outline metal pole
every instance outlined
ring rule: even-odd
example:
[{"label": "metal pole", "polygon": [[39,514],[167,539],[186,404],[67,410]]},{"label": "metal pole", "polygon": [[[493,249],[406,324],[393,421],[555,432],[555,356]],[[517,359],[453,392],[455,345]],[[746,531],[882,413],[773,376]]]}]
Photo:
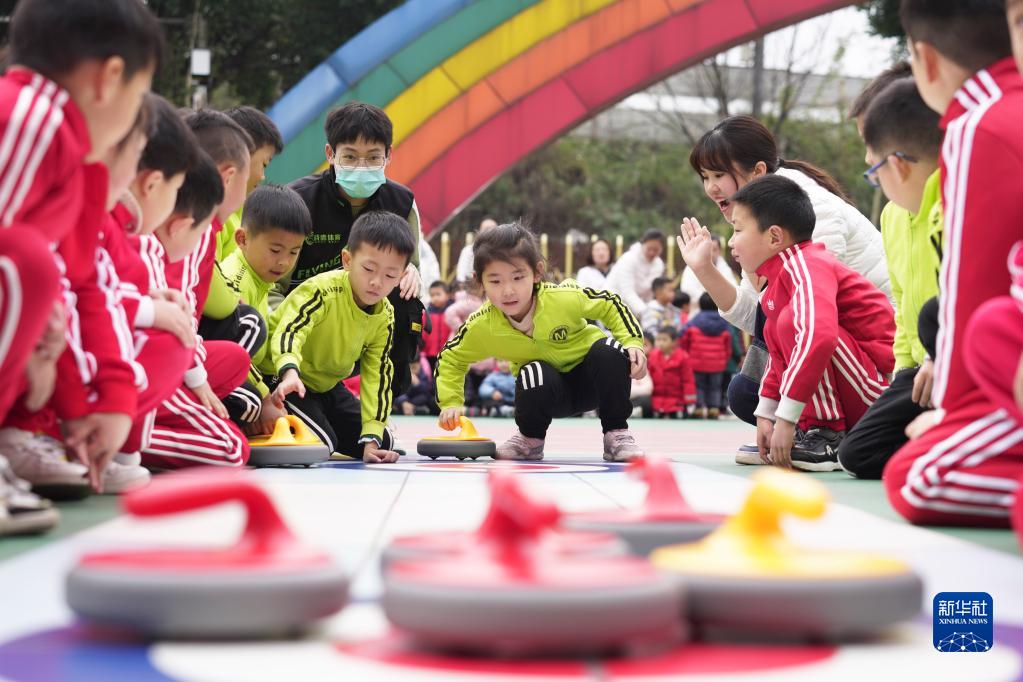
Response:
[{"label": "metal pole", "polygon": [[616,260],[622,256],[624,245],[624,240],[622,234],[615,235],[615,256]]},{"label": "metal pole", "polygon": [[572,277],[573,269],[573,240],[571,235],[566,234],[565,239],[565,264],[564,269],[565,273],[565,277]]},{"label": "metal pole", "polygon": [[441,234],[440,263],[441,279],[445,281],[449,280],[450,250],[450,236],[446,231]]}]

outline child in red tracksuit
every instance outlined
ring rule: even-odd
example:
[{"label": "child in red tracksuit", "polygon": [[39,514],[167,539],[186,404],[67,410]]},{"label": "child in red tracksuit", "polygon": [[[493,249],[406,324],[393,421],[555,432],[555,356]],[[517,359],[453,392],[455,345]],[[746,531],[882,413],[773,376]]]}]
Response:
[{"label": "child in red tracksuit", "polygon": [[[1010,33],[1001,4],[953,3],[939,11],[915,0],[903,3],[902,15],[912,53],[915,79],[924,102],[943,115],[941,125],[945,132],[940,165],[945,220],[943,257],[939,280],[939,320],[932,401],[939,410],[919,417],[935,425],[922,429],[920,420],[909,428],[917,437],[898,450],[882,472],[888,496],[895,509],[914,524],[1007,526],[1023,465],[1023,425],[998,397],[1019,361],[1004,349],[1018,333],[1008,300],[1012,284],[1003,260],[1018,239],[1023,221],[1023,205],[1015,189],[1023,172],[1023,133],[1018,123],[1023,115],[1023,82],[1012,59]],[[983,331],[997,311],[1005,312],[1005,339],[999,340],[997,332],[970,338],[971,325]],[[985,352],[1003,376],[992,384],[983,362]],[[1014,31],[1020,9],[1009,6]],[[990,340],[991,347],[980,346],[981,339]]]},{"label": "child in red tracksuit", "polygon": [[148,441],[158,406],[180,387],[184,373],[192,364],[196,344],[191,315],[180,292],[150,285],[150,268],[139,249],[141,235],[149,234],[169,217],[188,170],[198,162],[198,148],[194,137],[171,104],[158,95],[148,94],[143,109],[147,116],[147,130],[138,131],[146,144],[142,150],[132,136],[123,141],[107,163],[111,175],[110,212],[101,237],[101,245],[115,266],[120,279],[119,300],[132,331],[131,360],[142,368],[144,380],[139,387],[137,417],[121,450],[107,468],[103,481],[104,492],[118,493],[143,485],[149,480],[149,473],[141,464],[140,450]]},{"label": "child in red tracksuit", "polygon": [[[196,364],[185,373],[185,381],[157,408],[154,425],[142,450],[142,463],[149,468],[169,469],[204,464],[227,466],[243,466],[248,458],[248,442],[223,409],[220,399],[242,384],[250,367],[250,356],[240,345],[226,340],[205,343],[205,355],[200,356],[204,344],[196,344]],[[167,267],[195,254],[197,247],[208,239],[210,221],[223,199],[224,188],[215,164],[205,153],[201,153],[195,167],[187,173],[172,214],[156,231],[153,237],[142,237],[138,247],[150,266],[151,288],[168,288]],[[213,406],[206,404],[189,382],[189,374],[196,372],[198,366],[203,384],[216,399]],[[196,324],[193,314],[190,323]]]},{"label": "child in red tracksuit", "polygon": [[[228,308],[237,308],[238,301],[215,266],[215,237],[221,231],[223,222],[244,203],[251,162],[250,155],[251,137],[226,114],[210,109],[189,114],[185,121],[197,139],[199,147],[207,153],[217,168],[221,180],[223,199],[193,252],[189,253],[180,261],[166,263],[165,275],[169,286],[182,292],[195,317],[194,330],[198,330],[204,311],[208,312],[208,299],[212,290],[216,299],[226,299]],[[203,341],[200,337],[194,367],[186,373],[185,384],[204,407],[220,417],[226,418],[230,415],[221,400],[240,387],[243,381],[234,386],[216,385],[209,381],[207,363],[220,365],[226,362],[232,366],[239,360],[235,341]]]},{"label": "child in red tracksuit", "polygon": [[689,354],[696,384],[696,417],[717,419],[720,413],[723,383],[726,369],[732,353],[732,337],[728,322],[721,317],[712,298],[705,292],[699,299],[700,312],[691,319],[684,327],[678,345]]},{"label": "child in red tracksuit", "polygon": [[[968,324],[964,349],[967,369],[993,408],[1002,410],[1019,424],[1023,425],[1023,332],[1023,240],[1014,246],[1009,257],[1009,267],[1013,283],[1010,290],[1011,295],[992,299],[981,306],[971,318]],[[1019,480],[1023,475],[1023,459],[1002,460],[1007,469],[1006,482]]]},{"label": "child in red tracksuit", "polygon": [[426,312],[430,319],[431,331],[422,333],[423,347],[422,353],[428,361],[431,371],[435,368],[438,355],[452,334],[445,320],[445,311],[453,304],[448,285],[442,281],[434,281],[429,288],[430,302]]},{"label": "child in red tracksuit", "polygon": [[[11,427],[10,410],[21,391],[28,388],[21,424],[36,424],[32,411],[46,402],[58,373],[62,383],[52,402],[75,451],[90,464],[90,479],[98,487],[103,469],[123,441],[136,407],[133,369],[122,360],[116,306],[110,306],[110,287],[117,277],[108,264],[98,260],[97,240],[104,213],[108,174],[98,161],[131,129],[162,53],[163,37],[159,23],[143,4],[133,1],[25,0],[17,5],[10,31],[9,68],[0,81],[0,120],[5,142],[0,148],[0,210],[3,302],[0,323],[19,332],[0,344],[0,363],[9,380],[0,394],[0,417]],[[18,460],[21,471],[47,475],[68,467],[62,445],[14,427],[4,429],[1,450]],[[46,335],[59,341],[34,349],[48,320],[55,331],[63,331],[66,351],[58,333]],[[59,354],[57,373],[52,367]]]},{"label": "child in red tracksuit", "polygon": [[688,354],[676,345],[677,333],[674,327],[666,326],[658,330],[655,339],[655,346],[648,355],[648,370],[653,383],[651,402],[652,410],[655,417],[679,418],[685,416],[688,406],[694,403],[696,396],[696,390],[691,363]]},{"label": "child in red tracksuit", "polygon": [[[768,175],[751,182],[730,198],[733,209],[732,253],[745,271],[768,280],[761,301],[766,317],[764,334],[770,356],[757,407],[759,452],[764,462],[811,471],[838,470],[837,446],[845,431],[856,423],[887,385],[887,375],[894,369],[894,312],[885,295],[864,277],[839,262],[821,246],[811,243],[816,217],[808,195],[794,181],[778,175]],[[794,447],[797,425],[805,435]]]},{"label": "child in red tracksuit", "polygon": [[[127,192],[137,172],[144,147],[157,122],[156,96],[147,93],[133,129],[105,155],[102,161],[108,171],[109,181],[106,200],[107,213],[98,237],[96,256],[97,269],[103,273],[109,321],[113,323],[121,361],[131,368],[139,395],[132,429],[121,449],[127,452],[137,452],[137,440],[131,435],[147,422],[144,415],[173,390],[191,357],[194,337],[187,339],[190,344],[186,350],[175,337],[157,332],[149,336],[140,330],[132,332],[141,303],[149,302],[148,317],[153,318],[154,303],[147,295],[144,300],[139,294],[148,292],[146,270],[137,252],[128,242],[127,235],[118,220],[125,214],[114,210],[118,197]],[[61,450],[54,408],[48,406],[34,414],[16,407],[9,420],[9,429],[0,435],[4,443],[21,442],[20,452],[31,451],[35,443],[54,443],[53,452]],[[137,454],[133,459],[121,452],[109,462],[100,478],[103,493],[119,493],[148,483],[150,473],[141,467]],[[28,472],[27,480],[40,487],[46,486],[51,494],[55,485],[61,485],[68,494],[87,485],[80,475],[63,478],[58,475],[63,468],[70,474],[80,470],[78,465],[52,463],[46,476],[42,471]],[[176,140],[175,153],[188,162],[195,154]],[[170,307],[174,319],[187,324],[188,318],[182,309],[169,303],[162,303]],[[165,112],[187,133],[174,108],[164,101]],[[159,381],[160,373],[170,371],[171,380]],[[167,314],[155,322],[167,325]],[[27,439],[24,434],[39,432]]]},{"label": "child in red tracksuit", "polygon": [[[985,395],[987,409],[1017,425],[1023,425],[1023,242],[1018,242],[1010,253],[1009,262],[1012,279],[1011,296],[997,297],[983,304],[971,318],[967,326],[964,348],[966,365],[971,376]],[[972,502],[975,509],[988,508],[996,512],[991,514],[992,524],[1005,525],[1003,510],[1014,503],[1018,515],[1023,505],[1018,499],[1018,483],[1023,477],[1023,459],[1018,448],[1013,448],[994,457],[978,458],[959,463],[954,470],[943,470],[940,464],[930,463],[933,468],[943,475],[943,484],[957,486],[965,493],[971,494],[972,498],[962,498],[963,502]],[[1017,442],[1023,438],[1023,427],[1005,431],[1004,439]],[[1016,532],[1023,544],[1023,527],[1016,516]],[[980,482],[988,491],[980,490]]]}]

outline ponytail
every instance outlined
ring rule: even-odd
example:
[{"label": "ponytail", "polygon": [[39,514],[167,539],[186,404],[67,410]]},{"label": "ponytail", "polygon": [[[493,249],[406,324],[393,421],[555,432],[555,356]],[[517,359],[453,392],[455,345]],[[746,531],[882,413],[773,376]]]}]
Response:
[{"label": "ponytail", "polygon": [[702,176],[704,169],[732,175],[733,179],[736,167],[748,173],[761,161],[766,165],[768,173],[774,173],[780,168],[796,170],[810,177],[821,186],[850,204],[851,200],[835,179],[825,171],[807,162],[780,159],[774,135],[758,120],[748,115],[728,116],[702,136],[690,153],[689,161],[694,170]]}]

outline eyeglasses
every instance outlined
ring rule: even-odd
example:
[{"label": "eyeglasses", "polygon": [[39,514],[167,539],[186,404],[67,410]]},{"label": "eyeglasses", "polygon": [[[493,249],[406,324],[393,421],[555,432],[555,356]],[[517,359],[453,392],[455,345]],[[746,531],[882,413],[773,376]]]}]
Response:
[{"label": "eyeglasses", "polygon": [[335,156],[335,160],[341,169],[346,170],[355,170],[361,166],[369,170],[380,170],[387,164],[388,156],[380,154],[375,154],[365,157],[361,157],[351,154],[342,154]]},{"label": "eyeglasses", "polygon": [[877,176],[879,169],[887,163],[890,157],[894,156],[907,162],[912,163],[917,162],[917,159],[902,152],[896,151],[888,154],[879,162],[869,168],[863,173],[863,177],[868,184],[874,188],[880,188],[880,183]]}]

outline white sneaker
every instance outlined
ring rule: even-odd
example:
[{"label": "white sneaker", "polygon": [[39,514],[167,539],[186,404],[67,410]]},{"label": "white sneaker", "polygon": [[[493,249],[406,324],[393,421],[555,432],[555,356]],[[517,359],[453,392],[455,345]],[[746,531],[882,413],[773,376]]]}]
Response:
[{"label": "white sneaker", "polygon": [[80,499],[91,494],[87,478],[88,468],[80,463],[68,461],[63,444],[50,436],[35,434],[15,428],[0,429],[0,449],[6,457],[14,473],[31,484],[33,491],[48,498],[62,500]]},{"label": "white sneaker", "polygon": [[736,453],[735,460],[736,464],[751,465],[761,465],[766,464],[760,456],[760,450],[756,443],[747,443],[739,447]]},{"label": "white sneaker", "polygon": [[109,463],[102,476],[102,494],[119,494],[143,487],[151,481],[151,473],[142,466],[140,453],[119,453]]},{"label": "white sneaker", "polygon": [[405,456],[407,452],[407,448],[403,442],[399,440],[397,427],[393,420],[388,420],[384,430],[389,434],[391,441],[391,447],[390,449],[396,452],[401,456]]},{"label": "white sneaker", "polygon": [[7,459],[0,454],[0,536],[39,533],[50,529],[59,521],[59,513],[52,506],[49,500],[43,499],[31,492],[29,483],[17,477],[11,469]]}]

